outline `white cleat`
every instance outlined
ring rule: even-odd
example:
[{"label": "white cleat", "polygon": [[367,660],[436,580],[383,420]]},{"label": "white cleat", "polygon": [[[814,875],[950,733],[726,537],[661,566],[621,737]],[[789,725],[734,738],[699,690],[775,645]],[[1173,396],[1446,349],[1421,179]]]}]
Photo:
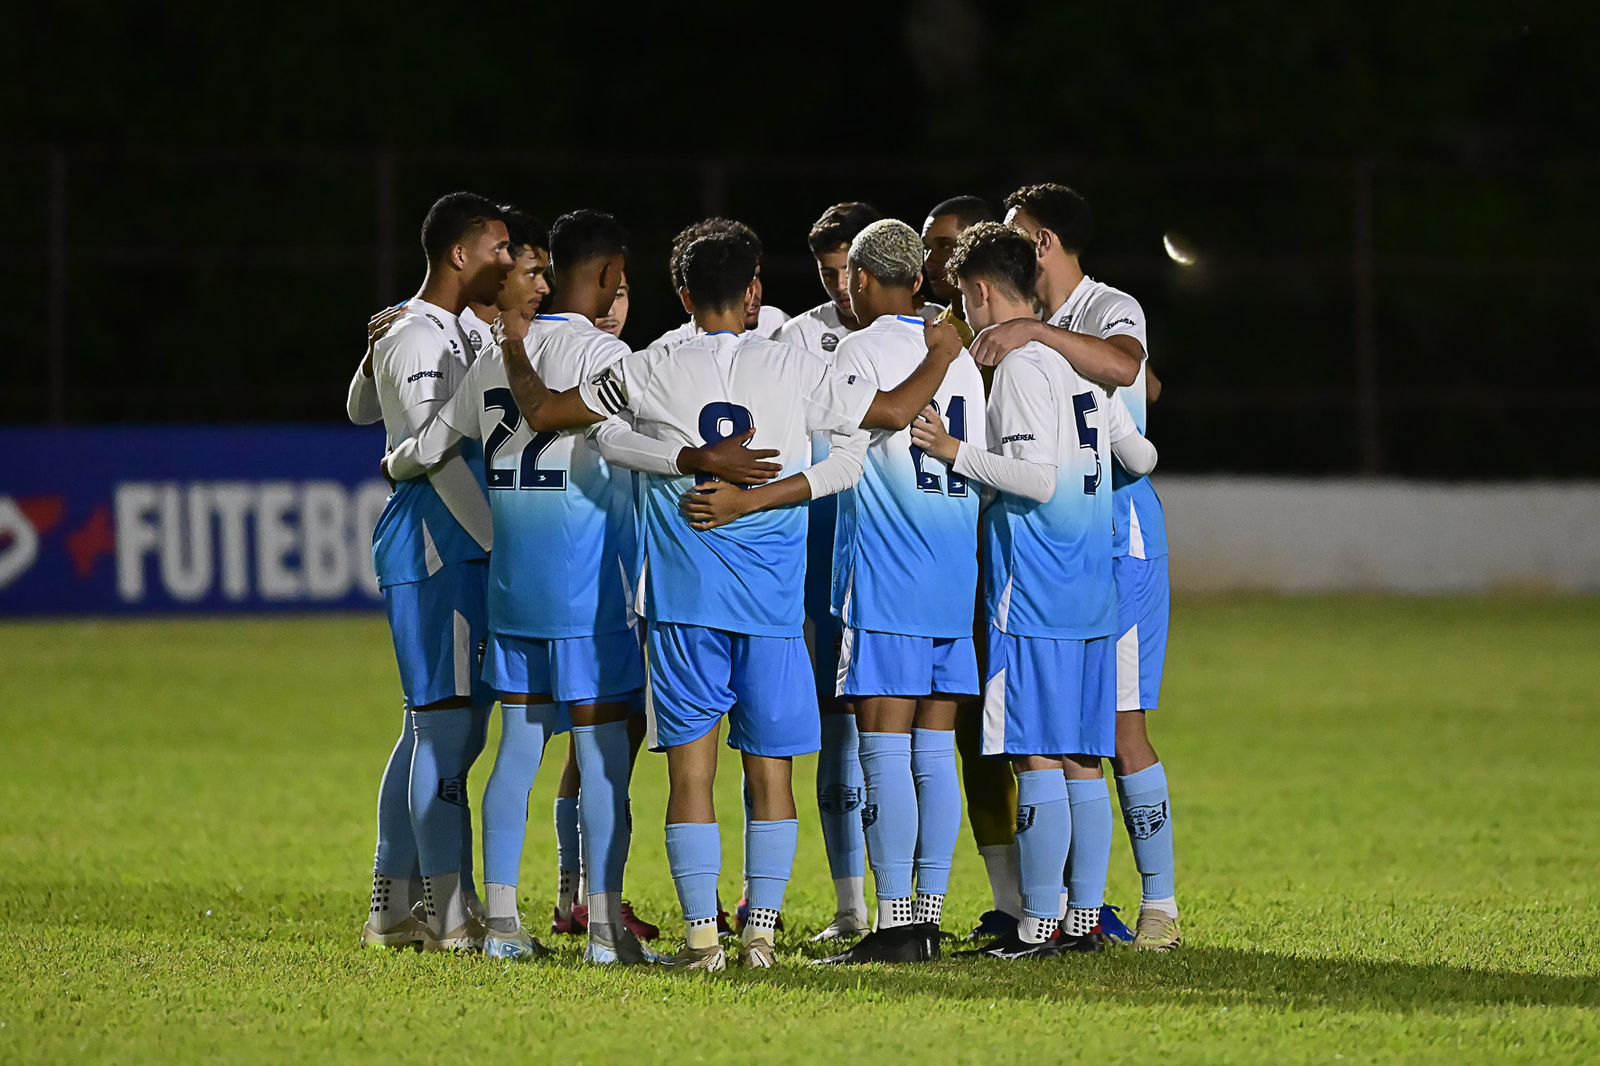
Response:
[{"label": "white cleat", "polygon": [[811,938],[811,942],[815,943],[860,938],[870,931],[866,917],[849,911],[837,912],[832,923],[823,930]]},{"label": "white cleat", "polygon": [[744,969],[772,969],[778,964],[774,942],[763,937],[755,937],[741,944],[738,964]]},{"label": "white cleat", "polygon": [[664,962],[663,957],[643,946],[633,933],[624,926],[610,927],[602,923],[590,923],[585,954],[586,962],[597,965],[630,965],[653,964]]},{"label": "white cleat", "polygon": [[551,950],[534,938],[520,925],[512,932],[502,932],[491,927],[485,930],[482,951],[486,957],[509,961],[526,962],[547,957],[552,954]]},{"label": "white cleat", "polygon": [[423,924],[414,917],[408,916],[388,930],[380,930],[374,927],[370,921],[363,926],[360,942],[363,948],[418,949],[422,947],[425,932]]}]

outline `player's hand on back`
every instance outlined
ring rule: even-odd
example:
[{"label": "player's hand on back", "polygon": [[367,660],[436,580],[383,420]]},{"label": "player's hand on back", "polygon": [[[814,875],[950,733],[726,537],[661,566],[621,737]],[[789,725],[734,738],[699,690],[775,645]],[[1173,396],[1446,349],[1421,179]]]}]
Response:
[{"label": "player's hand on back", "polygon": [[929,404],[909,427],[913,444],[927,454],[948,464],[954,462],[959,446],[959,441],[950,435],[943,420],[935,407]]},{"label": "player's hand on back", "polygon": [[382,309],[370,318],[368,324],[368,346],[362,366],[362,373],[369,378],[373,376],[372,362],[376,343],[385,336],[394,322],[405,313],[405,305]]},{"label": "player's hand on back", "polygon": [[990,326],[978,333],[969,351],[979,366],[995,366],[1007,355],[1035,338],[1041,322],[1031,318],[1017,318]]},{"label": "player's hand on back", "polygon": [[682,495],[679,508],[692,528],[702,532],[725,526],[750,512],[749,493],[737,486],[723,481],[713,481],[693,487]]},{"label": "player's hand on back", "polygon": [[929,354],[948,364],[958,357],[963,347],[961,336],[953,324],[947,320],[941,319],[924,325],[924,335]]},{"label": "player's hand on back", "polygon": [[766,483],[781,473],[781,465],[768,461],[779,455],[778,449],[752,449],[747,446],[756,432],[753,428],[739,436],[727,438],[712,445],[693,449],[693,469],[685,469],[685,473],[707,474],[721,482],[747,486]]}]

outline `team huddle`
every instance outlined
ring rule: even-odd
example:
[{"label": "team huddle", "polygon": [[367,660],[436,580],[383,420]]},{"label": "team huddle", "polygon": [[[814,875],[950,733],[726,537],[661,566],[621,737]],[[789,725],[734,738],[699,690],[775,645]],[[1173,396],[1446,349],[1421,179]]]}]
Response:
[{"label": "team huddle", "polygon": [[[560,216],[547,233],[524,213],[467,192],[441,197],[421,226],[428,271],[416,297],[375,317],[346,401],[351,421],[386,426],[385,473],[395,487],[374,532],[373,551],[405,697],[405,722],[381,783],[372,902],[362,944],[530,960],[550,953],[522,923],[518,894],[531,789],[552,736],[572,735],[555,806],[558,886],[551,933],[585,935],[589,963],[771,968],[799,832],[791,760],[818,752],[817,807],[838,902],[832,922],[813,939],[840,944],[828,964],[928,962],[942,957],[941,917],[965,807],[994,898],[961,955],[1006,961],[1099,951],[1114,940],[1161,952],[1180,946],[1168,782],[1145,728],[1159,698],[1168,622],[1167,547],[1145,412],[1161,387],[1148,368],[1144,314],[1135,299],[1082,273],[1090,209],[1072,189],[1041,183],[1007,196],[1003,222],[984,200],[962,195],[935,206],[920,232],[859,202],[828,207],[808,234],[827,301],[792,318],[763,302],[761,240],[742,222],[707,218],[677,235],[668,269],[689,320],[638,352],[622,341],[628,298],[626,231],[610,214],[585,208]],[[660,934],[624,901],[633,763],[644,745],[667,756],[666,849],[685,924],[682,950],[665,956],[646,946]],[[722,843],[713,790],[724,718],[744,775],[744,892],[731,921],[719,895]],[[1109,760],[1144,891],[1132,929],[1105,900],[1114,823],[1104,766]],[[500,703],[501,740],[482,803],[483,893],[478,894],[467,778]],[[864,893],[869,864],[878,905],[872,922]]]}]

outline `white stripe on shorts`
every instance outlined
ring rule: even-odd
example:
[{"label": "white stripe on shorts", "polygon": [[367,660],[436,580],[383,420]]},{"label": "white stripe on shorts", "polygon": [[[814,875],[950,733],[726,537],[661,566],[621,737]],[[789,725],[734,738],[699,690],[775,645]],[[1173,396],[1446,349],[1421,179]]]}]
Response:
[{"label": "white stripe on shorts", "polygon": [[1006,669],[1002,668],[991,677],[985,686],[983,710],[981,753],[986,756],[1005,754],[1006,690]]},{"label": "white stripe on shorts", "polygon": [[1139,629],[1136,623],[1118,641],[1116,646],[1117,712],[1141,710]]},{"label": "white stripe on shorts", "polygon": [[650,644],[648,638],[648,622],[642,624],[644,630],[643,653],[645,672],[643,703],[647,728],[645,742],[646,750],[654,750],[658,745],[657,721],[650,667]]},{"label": "white stripe on shorts", "polygon": [[455,611],[453,617],[454,690],[456,696],[466,697],[472,695],[472,661],[471,628],[469,623],[462,613]]}]

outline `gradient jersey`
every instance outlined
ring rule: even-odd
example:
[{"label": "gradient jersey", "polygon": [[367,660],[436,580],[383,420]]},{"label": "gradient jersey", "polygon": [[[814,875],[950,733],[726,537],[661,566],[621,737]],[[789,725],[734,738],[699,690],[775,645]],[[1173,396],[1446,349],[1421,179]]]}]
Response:
[{"label": "gradient jersey", "polygon": [[[690,340],[668,354],[650,350],[630,355],[582,386],[584,400],[595,413],[631,412],[638,431],[693,448],[756,429],[751,448],[776,448],[784,477],[810,466],[810,433],[857,430],[877,391],[863,381],[850,382],[804,350],[746,333],[716,332]],[[806,508],[790,507],[758,513],[706,533],[693,531],[679,511],[680,496],[695,483],[692,477],[643,476],[644,563],[640,584],[641,611],[650,621],[692,625],[758,636],[800,636],[803,624],[802,585],[805,569]]]},{"label": "gradient jersey", "polygon": [[[1050,321],[1057,326],[1104,339],[1124,334],[1138,340],[1147,360],[1149,351],[1145,316],[1139,302],[1125,292],[1085,276]],[[1114,491],[1115,555],[1154,559],[1169,554],[1163,506],[1150,479],[1144,478]],[[1124,402],[1140,433],[1147,435],[1147,387],[1145,367],[1143,363],[1134,385],[1118,390],[1118,397]]]},{"label": "gradient jersey", "polygon": [[[495,537],[489,576],[489,625],[492,632],[546,640],[603,634],[629,628],[630,574],[636,552],[628,472],[611,470],[586,430],[534,433],[522,418],[512,396],[500,347],[492,345],[471,369],[462,387],[437,416],[463,436],[482,441]],[[581,315],[537,315],[524,344],[533,367],[551,390],[562,391],[600,373],[629,350]]]},{"label": "gradient jersey", "polygon": [[[414,408],[449,400],[466,374],[475,356],[454,314],[424,300],[414,299],[373,350],[373,375],[390,451],[413,435],[412,425],[425,423],[427,415],[418,416]],[[457,521],[429,479],[421,478],[399,484],[387,501],[373,532],[373,563],[380,587],[420,581],[438,572],[444,565],[485,558],[487,553]],[[463,448],[461,455],[481,479],[480,453],[474,448]]]},{"label": "gradient jersey", "polygon": [[[972,607],[977,578],[977,525],[980,489],[913,445],[909,429],[872,432],[862,478],[854,488],[840,494],[834,553],[832,610],[851,628],[887,633],[938,638],[969,637],[972,631]],[[920,365],[927,353],[922,317],[890,315],[845,338],[837,352],[836,371],[888,391],[901,383]],[[949,369],[933,400],[954,436],[982,449],[986,447],[985,402],[982,380],[976,363],[964,351]]]},{"label": "gradient jersey", "polygon": [[1007,355],[996,371],[988,407],[988,449],[1003,455],[1056,467],[1054,495],[1044,503],[1001,492],[982,515],[988,557],[985,597],[991,623],[1002,632],[1018,636],[1080,641],[1116,633],[1116,601],[1112,570],[1112,489],[1110,444],[1136,432],[1126,407],[1100,387],[1080,377],[1063,357],[1035,341]]}]

